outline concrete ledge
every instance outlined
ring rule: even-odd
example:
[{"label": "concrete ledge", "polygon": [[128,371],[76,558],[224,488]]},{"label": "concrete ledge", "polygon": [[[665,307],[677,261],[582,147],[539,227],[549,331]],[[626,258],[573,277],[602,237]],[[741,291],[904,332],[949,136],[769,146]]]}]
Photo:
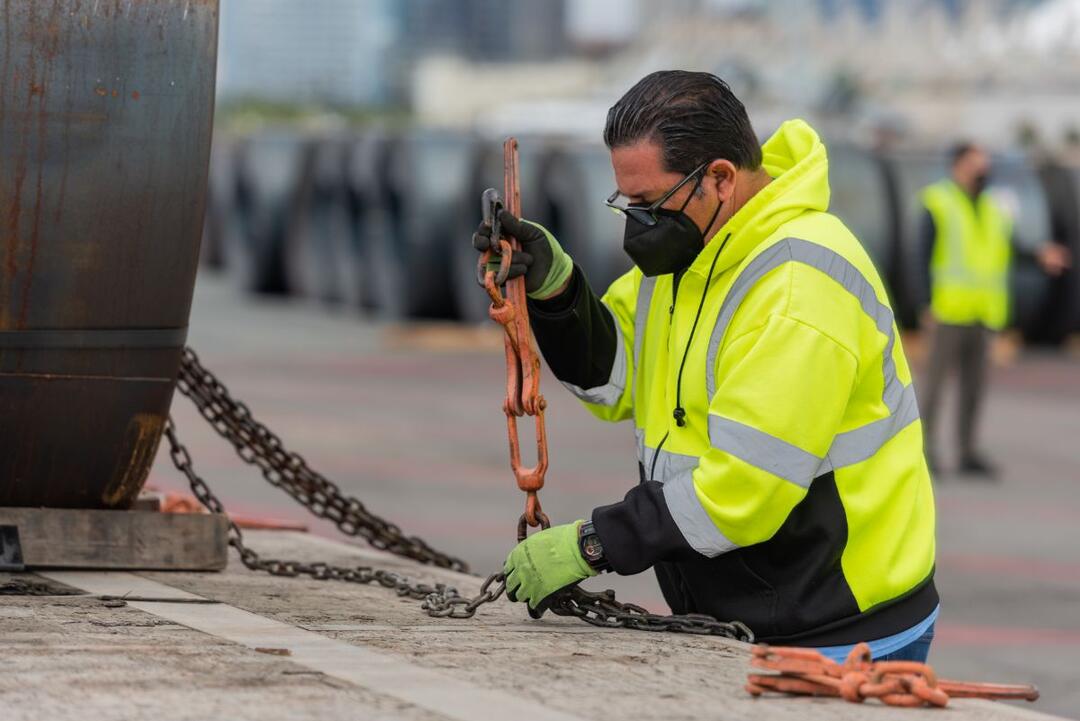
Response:
[{"label": "concrete ledge", "polygon": [[218,514],[174,514],[151,511],[0,507],[0,525],[17,527],[23,564],[28,568],[83,568],[141,570],[187,570],[214,571],[226,568],[228,518]]},{"label": "concrete ledge", "polygon": [[[956,699],[947,711],[892,709],[872,702],[857,706],[830,699],[753,699],[742,689],[748,667],[748,646],[726,639],[591,628],[572,619],[529,620],[521,605],[502,601],[483,607],[475,619],[458,622],[427,617],[416,602],[375,586],[274,577],[251,572],[234,562],[223,574],[50,572],[50,577],[99,595],[155,597],[111,608],[95,597],[17,597],[0,608],[0,668],[0,693],[5,699],[5,719],[91,720],[141,717],[164,721],[213,717],[236,719],[296,719],[378,718],[393,721],[476,718],[695,719],[908,719],[945,713],[954,720],[1051,719],[1026,707]],[[476,592],[482,579],[419,565],[381,553],[297,533],[246,533],[253,548],[278,557],[384,567],[420,580],[449,582],[467,595]],[[193,596],[219,603],[186,603]]]}]

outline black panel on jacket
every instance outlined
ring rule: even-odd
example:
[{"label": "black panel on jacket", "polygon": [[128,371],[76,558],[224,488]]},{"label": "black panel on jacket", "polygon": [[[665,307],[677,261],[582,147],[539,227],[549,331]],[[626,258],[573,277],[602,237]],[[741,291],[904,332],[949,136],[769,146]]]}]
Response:
[{"label": "black panel on jacket", "polygon": [[[809,630],[835,620],[856,615],[859,609],[840,568],[840,557],[847,539],[846,517],[831,472],[814,480],[805,498],[794,509],[774,536],[768,541],[732,551],[710,559],[701,556],[691,561],[667,564],[669,576],[680,578],[683,591],[674,610],[678,613],[706,613],[722,619],[737,619],[747,623],[760,638],[771,638]],[[609,548],[607,540],[602,537],[605,549]]]},{"label": "black panel on jacket", "polygon": [[691,560],[705,558],[688,544],[672,517],[663,494],[663,484],[657,481],[644,481],[626,493],[623,501],[593,509],[592,520],[613,570],[621,575],[629,575],[642,572],[662,560],[673,559]]},{"label": "black panel on jacket", "polygon": [[613,318],[592,289],[579,266],[575,265],[568,287],[563,293],[549,300],[528,300],[528,310],[533,332],[545,360],[558,380],[587,389],[605,385],[609,380],[616,353],[618,338]]},{"label": "black panel on jacket", "polygon": [[862,615],[841,568],[841,555],[847,540],[846,516],[831,472],[813,480],[806,497],[794,509],[771,540],[708,559],[690,548],[670,517],[660,482],[646,481],[630,491],[623,502],[595,509],[592,519],[613,567],[619,573],[636,573],[654,564],[663,595],[675,613],[705,613],[723,620],[739,620],[749,625],[761,641],[796,643],[800,645],[837,645],[884,637],[905,630],[925,618],[938,603],[931,577],[908,596]]}]

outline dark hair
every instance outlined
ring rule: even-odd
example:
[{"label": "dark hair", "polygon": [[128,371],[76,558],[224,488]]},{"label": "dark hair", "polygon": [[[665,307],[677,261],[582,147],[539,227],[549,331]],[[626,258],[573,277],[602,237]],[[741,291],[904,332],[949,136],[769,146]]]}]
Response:
[{"label": "dark hair", "polygon": [[981,149],[977,143],[969,140],[962,140],[953,144],[949,151],[950,166],[954,166],[970,153]]},{"label": "dark hair", "polygon": [[657,141],[662,148],[665,170],[687,174],[703,163],[722,157],[742,169],[757,169],[762,163],[761,148],[744,107],[725,82],[711,73],[668,70],[651,73],[637,83],[608,111],[603,139],[609,149],[634,144],[643,140]]}]

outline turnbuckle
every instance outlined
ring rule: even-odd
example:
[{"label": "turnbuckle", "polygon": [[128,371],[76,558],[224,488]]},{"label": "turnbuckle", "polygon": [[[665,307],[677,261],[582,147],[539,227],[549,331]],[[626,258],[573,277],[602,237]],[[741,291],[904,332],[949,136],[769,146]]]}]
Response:
[{"label": "turnbuckle", "polygon": [[[508,278],[513,252],[521,250],[518,240],[504,234],[498,216],[504,205],[495,189],[487,189],[482,196],[483,222],[491,228],[493,245],[497,239],[497,250],[490,248],[481,255],[477,268],[477,280],[484,287],[492,301],[488,315],[503,327],[507,373],[506,394],[503,407],[507,422],[511,467],[520,490],[526,493],[525,511],[518,521],[518,541],[524,540],[529,526],[547,528],[551,523],[540,507],[537,493],[543,486],[548,463],[547,441],[544,414],[546,403],[539,390],[540,372],[539,356],[533,346],[526,304],[525,277]],[[516,216],[520,216],[520,200],[517,140],[509,137],[504,144],[504,182],[506,208]],[[525,415],[534,416],[537,451],[537,463],[531,467],[522,467],[517,418]],[[489,269],[495,254],[500,258],[498,270]]]}]

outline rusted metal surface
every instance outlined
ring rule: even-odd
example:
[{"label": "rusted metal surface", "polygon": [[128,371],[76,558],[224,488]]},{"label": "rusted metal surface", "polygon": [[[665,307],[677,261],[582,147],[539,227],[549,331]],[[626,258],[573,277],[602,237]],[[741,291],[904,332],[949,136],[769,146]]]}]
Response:
[{"label": "rusted metal surface", "polygon": [[213,110],[218,2],[52,0],[0,0],[0,504],[100,508],[129,506],[144,483],[167,414],[186,329],[199,250]]},{"label": "rusted metal surface", "polygon": [[[512,252],[522,250],[518,240],[503,233],[498,226],[499,202],[486,191],[484,205],[485,220],[492,224],[492,239],[498,239],[499,252],[485,251],[479,259],[478,278],[492,300],[488,315],[505,329],[504,341],[507,369],[507,390],[503,408],[507,420],[511,467],[520,490],[526,493],[525,511],[519,519],[517,535],[519,541],[524,540],[529,526],[547,528],[550,524],[540,505],[537,493],[543,487],[548,463],[547,441],[544,414],[546,402],[539,391],[540,373],[540,359],[533,345],[526,303],[525,278],[521,276],[507,281]],[[508,138],[504,144],[504,176],[506,209],[517,217],[521,217],[518,156],[518,145],[515,138]],[[517,418],[526,415],[534,417],[537,461],[531,468],[522,464]],[[499,270],[489,269],[496,253],[499,257]]]},{"label": "rusted metal surface", "polygon": [[887,705],[905,707],[945,707],[951,698],[976,698],[1036,701],[1040,694],[1033,685],[1011,685],[939,680],[931,666],[911,661],[872,661],[870,647],[863,642],[855,646],[843,664],[836,663],[812,648],[754,646],[751,662],[752,667],[775,672],[771,674],[750,673],[746,688],[751,695],[760,696],[771,691],[785,694],[836,697],[855,703],[861,703],[868,699],[877,698]]}]

